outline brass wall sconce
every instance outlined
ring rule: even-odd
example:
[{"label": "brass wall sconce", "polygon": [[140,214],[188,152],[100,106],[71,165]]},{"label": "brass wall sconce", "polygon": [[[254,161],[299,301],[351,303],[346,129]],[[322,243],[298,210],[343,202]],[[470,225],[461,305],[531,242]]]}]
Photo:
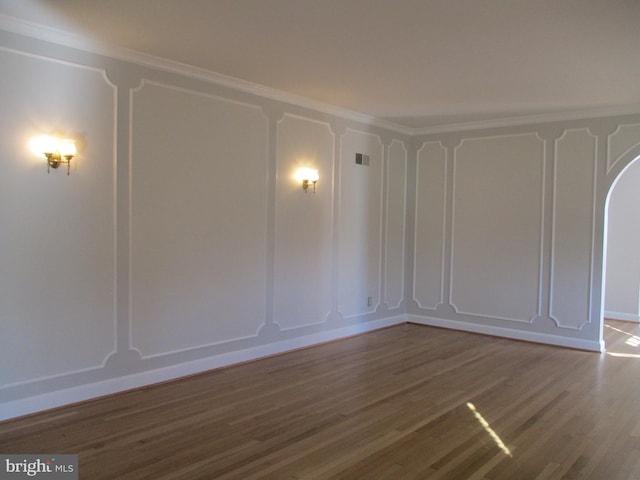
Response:
[{"label": "brass wall sconce", "polygon": [[299,170],[297,176],[302,185],[304,192],[307,193],[308,189],[312,188],[314,193],[316,193],[316,187],[319,179],[319,175],[318,170],[305,168]]},{"label": "brass wall sconce", "polygon": [[47,170],[49,174],[51,168],[56,169],[62,164],[67,164],[67,175],[70,175],[70,169],[71,161],[75,156],[77,152],[74,141],[70,139],[60,139],[50,136],[42,136],[34,139],[32,148],[36,151],[41,152],[45,156],[47,163]]}]

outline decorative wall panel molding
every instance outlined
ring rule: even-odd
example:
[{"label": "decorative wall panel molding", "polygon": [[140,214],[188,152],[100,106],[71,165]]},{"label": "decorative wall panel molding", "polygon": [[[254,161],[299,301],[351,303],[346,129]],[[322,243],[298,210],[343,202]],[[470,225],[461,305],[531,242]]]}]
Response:
[{"label": "decorative wall panel molding", "polygon": [[453,236],[452,241],[451,302],[459,313],[519,322],[530,322],[539,314],[542,236],[544,160],[545,142],[534,133],[464,139],[455,150],[453,188]]},{"label": "decorative wall panel molding", "polygon": [[550,314],[560,327],[579,329],[582,324],[589,322],[589,307],[591,303],[591,261],[593,242],[596,155],[597,149],[597,138],[586,129],[575,129],[565,131],[564,135],[555,141],[554,179],[553,227]]},{"label": "decorative wall panel molding", "polygon": [[[383,169],[384,147],[379,136],[349,129],[341,138],[340,190],[339,247],[339,292],[338,309],[344,318],[348,318],[373,312],[380,302],[380,293],[382,256],[383,196]],[[369,155],[369,165],[356,164],[356,153]]]},{"label": "decorative wall panel molding", "polygon": [[[0,143],[3,159],[0,180],[0,253],[0,314],[3,332],[0,336],[0,383],[3,389],[100,368],[115,348],[115,299],[114,144],[115,88],[108,80],[104,70],[0,48],[0,91],[4,92],[0,117]],[[63,167],[48,174],[43,152],[31,152],[28,147],[31,138],[45,134],[74,138],[78,149],[69,177]]]},{"label": "decorative wall panel molding", "polygon": [[403,142],[394,139],[387,148],[386,176],[387,182],[385,258],[385,290],[384,301],[389,308],[399,308],[404,297],[405,234],[406,230],[406,199],[407,165],[407,150]]},{"label": "decorative wall panel molding", "polygon": [[620,125],[613,134],[609,135],[608,140],[607,173],[609,173],[616,163],[625,153],[638,144],[638,140],[640,137],[640,124],[630,124],[628,125]]},{"label": "decorative wall panel molding", "polygon": [[[335,136],[328,123],[287,114],[277,123],[277,171],[274,288],[274,320],[281,329],[285,330],[324,322],[331,311],[333,217],[332,212]],[[318,169],[320,178],[315,194],[309,191],[305,194],[295,174],[300,167]]]},{"label": "decorative wall panel molding", "polygon": [[132,343],[146,358],[255,336],[265,320],[266,256],[266,190],[268,143],[268,122],[260,108],[173,86],[144,81],[142,87],[132,95],[132,191],[131,195]]},{"label": "decorative wall panel molding", "polygon": [[435,309],[437,305],[443,302],[443,290],[445,231],[446,203],[445,195],[447,182],[446,169],[447,150],[441,142],[425,142],[417,153],[416,198],[415,231],[414,285],[413,298],[421,308]]}]

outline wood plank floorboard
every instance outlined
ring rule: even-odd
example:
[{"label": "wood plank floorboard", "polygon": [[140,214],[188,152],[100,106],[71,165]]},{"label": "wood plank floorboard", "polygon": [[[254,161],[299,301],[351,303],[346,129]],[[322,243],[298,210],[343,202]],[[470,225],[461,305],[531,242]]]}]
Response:
[{"label": "wood plank floorboard", "polygon": [[0,453],[78,453],[81,478],[95,480],[246,479],[406,479],[545,480],[549,479],[640,480],[640,325],[606,320],[604,329],[607,353],[599,354],[407,324],[260,360],[0,423]]}]

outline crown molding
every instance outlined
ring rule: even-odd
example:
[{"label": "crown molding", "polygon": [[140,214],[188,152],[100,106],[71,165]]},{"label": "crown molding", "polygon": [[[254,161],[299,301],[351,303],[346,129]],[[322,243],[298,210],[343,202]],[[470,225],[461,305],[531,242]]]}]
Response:
[{"label": "crown molding", "polygon": [[413,129],[399,124],[347,109],[286,92],[248,81],[179,62],[147,54],[133,50],[93,40],[83,36],[28,21],[0,13],[0,30],[92,53],[106,56],[138,65],[170,72],[254,95],[313,110],[318,112],[396,132],[405,135],[411,135]]},{"label": "crown molding", "polygon": [[575,120],[583,120],[604,117],[640,114],[640,103],[624,106],[595,108],[552,113],[506,117],[497,119],[445,124],[427,127],[412,127],[293,94],[255,83],[193,66],[87,38],[80,35],[28,21],[0,13],[0,30],[95,54],[102,55],[146,67],[166,71],[265,98],[293,105],[348,120],[409,136],[427,135],[493,128],[497,128]]},{"label": "crown molding", "polygon": [[423,128],[412,128],[410,136],[450,133],[473,130],[519,126],[548,123],[567,121],[586,120],[598,118],[640,114],[640,104],[631,104],[623,106],[604,107],[549,113],[507,117],[488,120],[482,120],[470,122],[453,123]]}]

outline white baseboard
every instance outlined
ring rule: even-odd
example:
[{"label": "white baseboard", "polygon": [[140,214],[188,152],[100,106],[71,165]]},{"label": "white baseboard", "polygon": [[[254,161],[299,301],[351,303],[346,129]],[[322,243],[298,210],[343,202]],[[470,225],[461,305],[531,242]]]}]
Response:
[{"label": "white baseboard", "polygon": [[628,313],[612,311],[604,310],[604,317],[613,320],[629,321],[630,322],[640,323],[640,315]]},{"label": "white baseboard", "polygon": [[344,338],[407,322],[406,314],[384,319],[361,323],[333,330],[329,330],[306,336],[259,346],[162,368],[84,385],[17,400],[0,403],[0,421],[103,396],[153,384],[244,362],[258,359],[326,342]]},{"label": "white baseboard", "polygon": [[425,325],[464,331],[519,340],[537,343],[547,344],[589,351],[601,352],[605,351],[604,342],[579,339],[555,335],[517,330],[508,328],[483,325],[439,318],[414,315],[408,315],[408,322]]}]

